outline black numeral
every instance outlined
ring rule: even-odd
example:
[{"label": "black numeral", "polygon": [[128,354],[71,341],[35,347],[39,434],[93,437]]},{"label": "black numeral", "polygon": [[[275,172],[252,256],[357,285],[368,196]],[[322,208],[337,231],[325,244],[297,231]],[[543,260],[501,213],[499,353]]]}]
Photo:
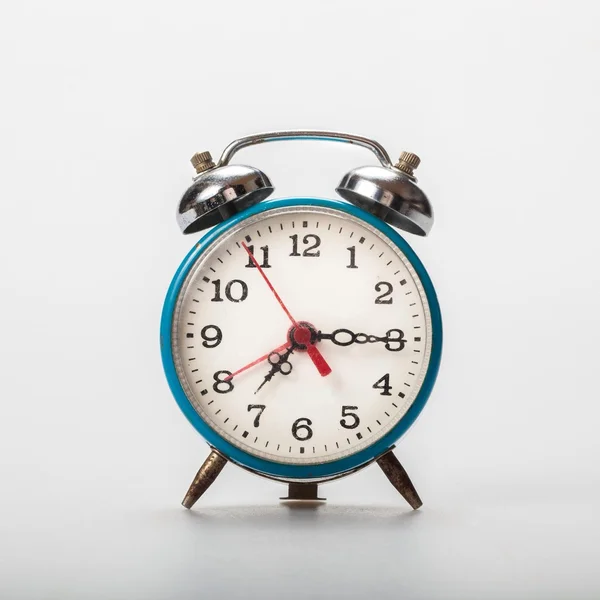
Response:
[{"label": "black numeral", "polygon": [[[221,343],[222,339],[222,331],[218,326],[214,325],[208,325],[203,327],[201,331],[201,336],[203,339],[202,345],[207,348],[213,348],[217,346]],[[212,329],[214,331],[214,335],[210,333]]]},{"label": "black numeral", "polygon": [[258,411],[253,423],[255,427],[259,427],[260,423],[260,418],[262,414],[266,407],[265,405],[259,405],[252,404],[248,405],[248,412],[249,412],[254,409],[257,409]]},{"label": "black numeral", "polygon": [[232,375],[232,372],[227,370],[221,370],[214,373],[213,377],[215,381],[213,385],[213,390],[218,393],[223,394],[231,392],[235,388],[231,380],[223,380],[227,377]]},{"label": "black numeral", "polygon": [[347,249],[350,253],[350,264],[346,266],[348,267],[346,268],[358,268],[355,261],[356,250],[356,246],[352,246],[347,248]]},{"label": "black numeral", "polygon": [[[234,279],[226,284],[225,289],[225,297],[230,301],[236,303],[244,301],[248,295],[248,288],[246,283],[242,280]],[[221,293],[221,279],[217,279],[212,281],[212,282],[215,287],[215,296],[210,300],[214,302],[222,302],[223,300]]]},{"label": "black numeral", "polygon": [[305,441],[313,437],[313,432],[311,428],[312,422],[309,418],[299,418],[293,423],[292,428],[292,434],[294,438],[300,441]]},{"label": "black numeral", "polygon": [[[262,252],[262,264],[259,266],[264,269],[267,268],[271,268],[271,265],[269,263],[269,249],[268,245],[259,248]],[[248,264],[246,264],[246,268],[255,268],[256,266],[252,260],[252,258],[248,255]],[[248,248],[249,252],[254,256],[254,246],[249,244]]]},{"label": "black numeral", "polygon": [[375,389],[379,389],[383,390],[380,395],[390,396],[392,387],[389,382],[390,375],[388,373],[383,376],[374,383],[372,387]]},{"label": "black numeral", "polygon": [[[350,411],[355,411],[359,408],[355,406],[342,406],[342,417],[344,417],[340,421],[341,426],[347,429],[354,429],[358,427],[360,420],[357,414]],[[346,421],[345,416],[354,419],[350,422]]]},{"label": "black numeral", "polygon": [[387,282],[378,282],[375,286],[375,291],[380,292],[383,290],[386,290],[378,296],[375,300],[375,304],[393,304],[393,299],[391,295],[393,291],[393,287],[391,283]]},{"label": "black numeral", "polygon": [[393,352],[397,352],[403,350],[406,344],[406,340],[404,337],[404,332],[399,329],[389,329],[386,333],[387,340],[385,344],[386,349]]},{"label": "black numeral", "polygon": [[303,241],[302,239],[303,244],[313,244],[304,249],[301,255],[298,251],[298,234],[293,235],[289,236],[292,241],[293,248],[290,256],[319,257],[320,255],[320,250],[315,250],[321,245],[321,240],[319,236],[314,234],[308,234],[304,236]]}]

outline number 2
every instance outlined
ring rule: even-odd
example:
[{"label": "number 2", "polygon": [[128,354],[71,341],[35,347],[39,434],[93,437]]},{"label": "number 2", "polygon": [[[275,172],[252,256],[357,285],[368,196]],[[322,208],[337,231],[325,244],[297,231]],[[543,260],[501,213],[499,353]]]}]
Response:
[{"label": "number 2", "polygon": [[375,291],[380,293],[383,289],[387,289],[382,293],[375,298],[375,304],[393,304],[393,299],[391,295],[393,291],[393,287],[391,283],[387,282],[379,282],[375,284]]}]

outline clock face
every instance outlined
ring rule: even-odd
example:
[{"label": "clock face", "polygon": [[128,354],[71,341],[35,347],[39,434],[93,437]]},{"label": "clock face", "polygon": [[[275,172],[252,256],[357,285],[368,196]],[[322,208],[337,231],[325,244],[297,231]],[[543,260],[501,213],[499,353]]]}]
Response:
[{"label": "clock face", "polygon": [[430,309],[420,278],[402,251],[378,229],[343,211],[321,206],[276,207],[240,222],[218,237],[200,256],[190,270],[180,290],[173,315],[171,344],[177,376],[191,405],[206,424],[227,441],[250,455],[279,463],[311,465],[338,460],[369,447],[397,425],[414,402],[423,383],[431,357],[432,338]]}]

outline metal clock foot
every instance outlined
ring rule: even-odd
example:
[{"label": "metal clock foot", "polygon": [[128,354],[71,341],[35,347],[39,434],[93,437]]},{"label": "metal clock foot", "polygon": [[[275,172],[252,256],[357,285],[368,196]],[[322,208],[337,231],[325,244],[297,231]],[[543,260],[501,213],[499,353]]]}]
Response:
[{"label": "metal clock foot", "polygon": [[382,456],[376,461],[384,473],[392,484],[415,511],[422,506],[422,502],[416,490],[407,473],[391,450]]},{"label": "metal clock foot", "polygon": [[288,496],[280,498],[282,500],[295,500],[319,502],[320,501],[325,501],[325,498],[318,498],[318,484],[314,483],[288,483]]},{"label": "metal clock foot", "polygon": [[224,467],[228,460],[217,452],[213,450],[201,467],[197,473],[184,498],[182,504],[185,508],[190,509],[209,487],[210,487]]}]

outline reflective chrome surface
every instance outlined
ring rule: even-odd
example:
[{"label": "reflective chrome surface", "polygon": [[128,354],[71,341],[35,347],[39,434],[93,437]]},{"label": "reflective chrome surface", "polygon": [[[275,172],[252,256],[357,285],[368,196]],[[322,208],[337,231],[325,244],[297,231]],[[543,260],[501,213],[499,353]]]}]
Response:
[{"label": "reflective chrome surface", "polygon": [[375,216],[390,224],[403,230],[421,236],[426,236],[431,229],[434,219],[431,204],[425,195],[409,176],[392,167],[388,168],[377,166],[366,166],[354,169],[345,175],[336,189],[337,193],[345,200],[366,210]]},{"label": "reflective chrome surface", "polygon": [[247,166],[229,164],[234,155],[243,148],[265,142],[305,140],[330,141],[355,144],[370,150],[380,162],[380,166],[365,166],[354,169],[344,176],[336,190],[343,199],[362,208],[391,225],[413,234],[425,236],[429,233],[434,221],[432,208],[426,196],[417,186],[413,171],[421,160],[413,153],[403,152],[397,165],[393,166],[386,150],[374,140],[346,133],[316,130],[286,130],[251,135],[236,140],[227,146],[215,167],[211,161],[202,159],[207,152],[194,155],[201,162],[199,174],[180,202],[177,218],[183,234],[198,232],[226,220],[235,214],[267,198],[275,190],[268,177],[260,170]]},{"label": "reflective chrome surface", "polygon": [[280,141],[304,140],[329,141],[340,142],[359,145],[372,151],[384,167],[391,167],[392,163],[386,150],[376,141],[363,137],[347,133],[317,130],[286,130],[284,131],[268,132],[247,136],[234,141],[225,149],[219,160],[218,166],[228,164],[235,153],[245,147],[265,142]]},{"label": "reflective chrome surface", "polygon": [[226,220],[235,214],[265,199],[272,193],[274,189],[269,179],[263,172],[250,166],[238,165],[226,165],[213,168],[205,171],[196,177],[193,183],[183,196],[178,207],[177,218],[178,225],[184,234],[195,233],[220,223]]}]

